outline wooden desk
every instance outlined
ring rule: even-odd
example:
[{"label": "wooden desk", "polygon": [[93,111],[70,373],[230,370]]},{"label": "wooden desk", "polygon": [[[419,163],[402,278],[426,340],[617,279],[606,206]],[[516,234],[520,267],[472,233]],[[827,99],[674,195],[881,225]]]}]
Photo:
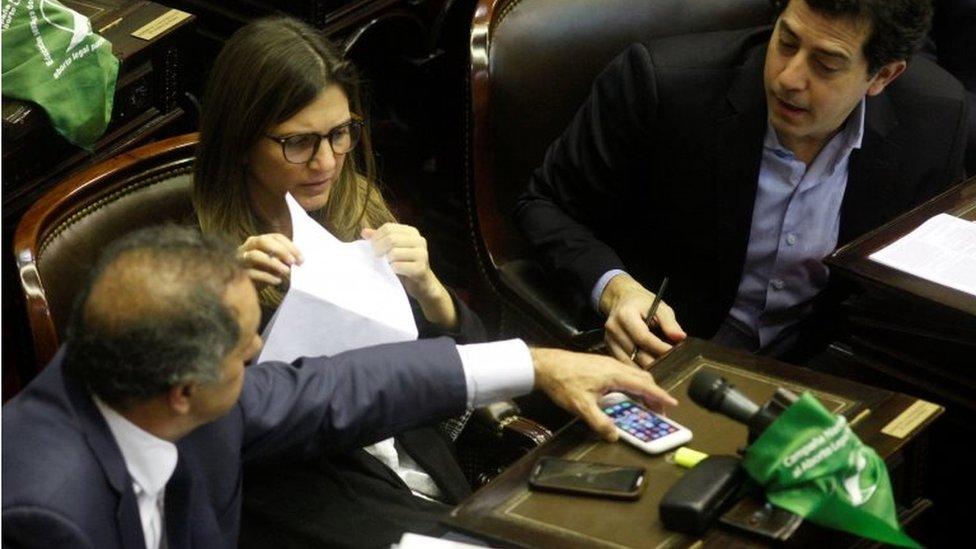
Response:
[{"label": "wooden desk", "polygon": [[3,97],[3,204],[5,220],[22,213],[59,178],[79,169],[118,154],[161,135],[184,118],[183,100],[186,58],[192,47],[191,40],[196,22],[192,15],[172,21],[164,31],[148,40],[133,36],[136,30],[152,22],[157,22],[172,14],[168,6],[144,0],[63,0],[65,5],[90,18],[92,28],[112,43],[112,52],[120,61],[111,121],[104,134],[88,152],[70,144],[59,135],[50,124],[45,113],[36,104]]},{"label": "wooden desk", "polygon": [[[685,547],[701,541],[706,546],[763,545],[744,535],[714,528],[700,540],[663,528],[658,515],[658,506],[666,490],[684,474],[684,470],[669,462],[667,456],[649,456],[623,443],[609,444],[596,439],[585,425],[575,421],[547,443],[518,462],[454,510],[446,521],[450,526],[503,546],[550,547]],[[941,412],[941,408],[918,423],[905,439],[887,435],[880,431],[918,399],[909,396],[866,386],[762,357],[733,351],[694,338],[680,345],[659,361],[653,372],[659,383],[677,397],[681,405],[668,411],[670,416],[694,431],[695,439],[687,446],[712,454],[734,454],[746,443],[746,427],[694,405],[686,393],[692,376],[701,369],[715,369],[755,402],[766,402],[779,385],[798,392],[810,390],[828,409],[846,415],[860,439],[875,449],[891,467],[904,462],[921,434]],[[628,502],[533,492],[527,489],[527,477],[536,460],[545,455],[625,465],[637,465],[646,467],[648,487],[638,501]],[[804,523],[790,540],[803,544],[822,538],[835,546],[840,542],[857,543],[855,538]],[[915,494],[899,494],[912,500],[902,518],[909,521],[930,505]]]},{"label": "wooden desk", "polygon": [[[976,297],[869,260],[870,255],[907,234],[935,215],[945,212],[976,222],[976,178],[972,178],[843,247],[825,260],[835,276],[848,281],[863,290],[843,306],[841,343],[868,364],[868,369],[877,372],[876,377],[861,377],[861,381],[900,390],[907,386],[909,391],[923,395],[937,395],[941,402],[966,414],[968,423],[976,418],[976,381],[972,374],[973,356],[976,351]],[[889,385],[892,380],[903,382],[904,386]]]},{"label": "wooden desk", "polygon": [[959,451],[960,443],[976,437],[976,378],[972,372],[976,350],[976,297],[900,271],[870,260],[870,255],[905,235],[933,216],[944,212],[976,222],[976,178],[971,178],[843,247],[825,260],[836,279],[844,279],[859,291],[846,301],[841,310],[838,339],[828,352],[847,356],[852,365],[843,369],[823,369],[894,391],[904,391],[938,402],[946,407],[946,414],[930,434],[931,461],[938,464],[929,475],[927,496],[932,498],[938,511],[933,514],[930,542],[934,546],[951,544],[967,531],[972,503],[969,499],[976,489],[976,480],[957,477],[957,471],[970,465],[971,457]]},{"label": "wooden desk", "polygon": [[911,232],[927,220],[940,213],[948,213],[967,220],[976,221],[976,176],[941,194],[883,226],[868,233],[839,249],[824,261],[828,266],[843,277],[858,281],[873,289],[897,298],[908,299],[914,304],[935,309],[943,315],[961,319],[973,326],[976,321],[976,297],[956,289],[946,287],[870,260],[870,255]]}]

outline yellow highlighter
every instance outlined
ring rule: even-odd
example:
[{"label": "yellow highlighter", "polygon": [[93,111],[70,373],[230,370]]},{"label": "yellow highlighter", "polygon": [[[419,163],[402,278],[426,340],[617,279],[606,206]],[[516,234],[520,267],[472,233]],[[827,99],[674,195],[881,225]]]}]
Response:
[{"label": "yellow highlighter", "polygon": [[708,454],[682,446],[674,454],[674,463],[684,468],[691,468],[698,464],[701,461],[708,457]]}]

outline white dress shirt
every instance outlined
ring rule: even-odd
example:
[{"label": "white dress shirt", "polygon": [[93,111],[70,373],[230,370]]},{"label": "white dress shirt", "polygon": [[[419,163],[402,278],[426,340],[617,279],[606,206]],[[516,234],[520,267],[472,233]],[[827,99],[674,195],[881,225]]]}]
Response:
[{"label": "white dress shirt", "polygon": [[164,503],[165,487],[174,471],[178,460],[178,453],[175,445],[168,441],[158,438],[135,425],[96,397],[94,401],[106,422],[121,451],[128,473],[132,480],[147,549],[161,549],[166,547],[164,529]]},{"label": "white dress shirt", "polygon": [[864,132],[865,102],[863,98],[838,133],[832,137],[808,166],[781,143],[773,126],[767,125],[747,249],[736,298],[716,339],[721,343],[755,351],[765,348],[810,314],[815,298],[828,284],[829,270],[822,260],[836,248],[840,229],[840,211],[847,184],[849,163],[852,151],[861,147]]},{"label": "white dress shirt", "polygon": [[[505,341],[457,346],[464,370],[467,389],[467,404],[469,408],[474,408],[530,392],[534,383],[534,371],[528,348],[522,340],[514,339]],[[363,448],[397,474],[416,496],[439,501],[443,495],[430,475],[421,468],[392,437]]]}]

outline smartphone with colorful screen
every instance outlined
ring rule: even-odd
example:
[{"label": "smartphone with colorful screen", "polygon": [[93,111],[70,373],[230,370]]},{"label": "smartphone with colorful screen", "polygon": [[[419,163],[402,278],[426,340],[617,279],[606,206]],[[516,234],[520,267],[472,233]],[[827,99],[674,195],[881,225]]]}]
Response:
[{"label": "smartphone with colorful screen", "polygon": [[687,443],[692,439],[692,431],[670,419],[655,413],[625,394],[619,393],[610,393],[601,398],[600,405],[603,410],[614,422],[622,439],[647,453],[658,454]]}]

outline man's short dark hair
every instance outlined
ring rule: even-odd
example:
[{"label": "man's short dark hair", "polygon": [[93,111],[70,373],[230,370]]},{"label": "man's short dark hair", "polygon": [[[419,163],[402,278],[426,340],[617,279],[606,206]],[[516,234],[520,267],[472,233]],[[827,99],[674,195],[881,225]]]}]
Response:
[{"label": "man's short dark hair", "polygon": [[94,268],[79,298],[67,331],[65,366],[67,371],[79,377],[92,393],[107,403],[119,408],[163,394],[173,385],[184,382],[212,382],[220,379],[220,362],[239,342],[239,328],[235,313],[223,302],[228,285],[246,274],[236,260],[233,247],[218,238],[202,235],[198,230],[170,225],[141,230],[123,237],[107,248]]},{"label": "man's short dark hair", "polygon": [[[804,0],[813,11],[829,17],[848,17],[856,19],[863,18],[871,23],[870,34],[862,50],[868,62],[868,73],[873,76],[884,65],[893,61],[908,60],[917,50],[931,26],[933,11],[932,0]],[[782,13],[791,0],[771,0],[778,13]]]}]

